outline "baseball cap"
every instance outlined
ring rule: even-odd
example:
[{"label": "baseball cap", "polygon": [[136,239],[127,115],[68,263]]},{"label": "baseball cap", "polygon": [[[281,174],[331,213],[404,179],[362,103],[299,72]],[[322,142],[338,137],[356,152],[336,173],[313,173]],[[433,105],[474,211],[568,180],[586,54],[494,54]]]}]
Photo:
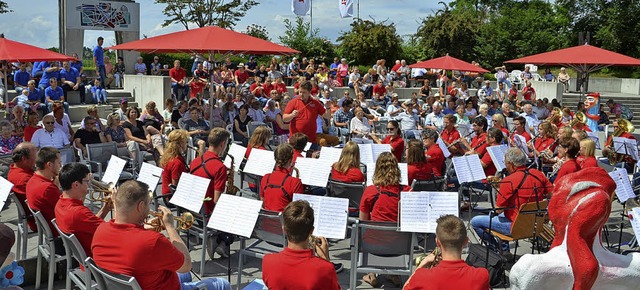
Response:
[{"label": "baseball cap", "polygon": [[119,103],[121,104],[128,103],[128,100],[125,98],[121,98]]},{"label": "baseball cap", "polygon": [[613,99],[609,99],[606,103],[608,104],[611,103],[615,103]]}]

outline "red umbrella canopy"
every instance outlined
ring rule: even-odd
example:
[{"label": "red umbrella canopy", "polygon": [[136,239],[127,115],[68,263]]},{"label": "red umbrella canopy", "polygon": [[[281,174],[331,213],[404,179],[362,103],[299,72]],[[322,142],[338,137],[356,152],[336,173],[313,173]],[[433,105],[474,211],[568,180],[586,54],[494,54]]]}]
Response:
[{"label": "red umbrella canopy", "polygon": [[22,62],[45,61],[54,61],[75,60],[75,58],[52,51],[33,46],[19,42],[14,41],[4,38],[0,38],[0,60],[12,62]]},{"label": "red umbrella canopy", "polygon": [[506,63],[526,63],[535,64],[558,65],[575,65],[624,66],[640,66],[640,60],[621,54],[586,44],[585,45],[581,45],[538,54],[507,61]]},{"label": "red umbrella canopy", "polygon": [[134,41],[110,47],[109,49],[120,50],[133,50],[143,52],[174,53],[179,52],[218,53],[225,54],[227,53],[240,54],[240,53],[261,55],[268,54],[297,54],[299,51],[242,33],[237,32],[215,26],[208,26],[203,28],[181,31],[167,34]]},{"label": "red umbrella canopy", "polygon": [[409,66],[411,68],[422,68],[433,69],[456,70],[460,71],[473,72],[485,73],[490,72],[480,67],[456,58],[447,55],[442,57],[416,63]]}]

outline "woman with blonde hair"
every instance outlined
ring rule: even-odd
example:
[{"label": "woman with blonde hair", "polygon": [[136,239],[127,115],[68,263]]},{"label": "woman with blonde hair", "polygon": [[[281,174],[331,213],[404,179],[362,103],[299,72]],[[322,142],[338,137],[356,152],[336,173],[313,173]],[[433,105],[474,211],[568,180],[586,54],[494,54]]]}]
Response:
[{"label": "woman with blonde hair", "polygon": [[590,138],[586,138],[580,141],[580,146],[579,155],[576,160],[581,169],[594,167],[598,167],[598,162],[595,156],[596,145],[594,140]]},{"label": "woman with blonde hair", "polygon": [[[181,175],[184,172],[188,172],[186,160],[181,153],[187,150],[188,135],[187,131],[183,129],[177,129],[179,130],[174,130],[169,133],[168,138],[164,152],[160,159],[159,164],[163,169],[162,176],[162,194],[166,195],[171,193],[170,185],[177,185]],[[167,201],[165,198],[165,204]]]},{"label": "woman with blonde hair", "polygon": [[264,150],[268,150],[266,146],[271,138],[271,131],[268,126],[261,125],[263,126],[259,126],[254,130],[248,143],[248,146],[245,154],[245,158],[248,158],[252,149],[255,148]]},{"label": "woman with blonde hair", "polygon": [[408,143],[406,154],[406,158],[408,165],[408,180],[409,184],[412,184],[414,180],[429,180],[433,179],[433,170],[431,164],[427,162],[427,159],[425,155],[425,150],[422,140],[412,139]]},{"label": "woman with blonde hair", "polygon": [[332,180],[349,183],[364,182],[366,178],[360,168],[360,158],[359,147],[355,142],[350,141],[347,142],[342,150],[341,155],[338,161],[332,165],[331,178]]},{"label": "woman with blonde hair", "polygon": [[509,131],[506,127],[506,122],[505,118],[503,114],[495,113],[497,114],[492,115],[491,117],[492,123],[491,121],[492,125],[493,128],[497,128],[502,131],[505,138],[506,138],[510,135]]}]

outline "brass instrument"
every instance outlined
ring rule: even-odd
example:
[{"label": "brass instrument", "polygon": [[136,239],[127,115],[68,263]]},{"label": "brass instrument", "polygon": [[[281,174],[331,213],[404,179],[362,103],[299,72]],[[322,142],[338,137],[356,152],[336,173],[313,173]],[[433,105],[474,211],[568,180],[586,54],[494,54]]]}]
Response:
[{"label": "brass instrument", "polygon": [[586,123],[586,116],[582,111],[581,113],[580,111],[575,114],[574,119],[571,120],[568,125],[573,128],[577,123],[587,124]]},{"label": "brass instrument", "polygon": [[491,185],[494,189],[499,190],[500,184],[502,180],[502,178],[496,175],[494,176],[488,176],[487,179],[486,178],[488,184],[492,184]]},{"label": "brass instrument", "polygon": [[548,121],[554,124],[560,123],[562,119],[562,111],[560,108],[556,107],[554,107],[549,117],[548,116]]},{"label": "brass instrument", "polygon": [[434,261],[430,262],[425,265],[425,268],[429,269],[434,267],[437,266],[442,259],[442,253],[440,249],[441,248],[436,247],[430,254],[422,254],[418,255],[415,259],[415,266],[418,267],[423,260],[428,256],[430,255],[434,255],[435,257]]},{"label": "brass instrument", "polygon": [[90,185],[89,195],[88,199],[93,202],[101,201],[104,202],[111,202],[111,196],[115,191],[115,186],[111,183],[105,183],[94,179],[90,176]]},{"label": "brass instrument", "polygon": [[609,143],[607,154],[605,155],[609,161],[611,165],[615,165],[617,163],[621,162],[624,156],[624,155],[616,153],[614,147],[613,137],[617,137],[621,136],[624,132],[633,132],[635,129],[633,124],[629,121],[620,117],[616,122],[618,123],[618,127],[612,134],[607,141],[608,145]]},{"label": "brass instrument", "polygon": [[[194,222],[194,218],[192,214],[187,211],[178,217],[174,216],[174,218],[177,222],[177,230],[187,230],[193,226]],[[150,225],[155,232],[160,232],[166,228],[163,219],[163,212],[159,211],[157,212],[151,212],[149,213],[154,219],[148,222],[145,222],[145,224]]]},{"label": "brass instrument", "polygon": [[235,166],[235,160],[233,156],[227,153],[227,157],[231,158],[231,164],[229,169],[228,170],[227,175],[226,193],[228,194],[235,195],[241,190],[236,186],[234,184],[235,178],[235,174],[234,170]]},{"label": "brass instrument", "polygon": [[555,139],[553,143],[552,143],[544,150],[542,150],[539,154],[539,156],[544,158],[545,159],[549,159],[553,158],[553,154],[551,155],[549,155],[546,151],[546,149],[549,149],[553,146],[558,142],[558,139]]}]

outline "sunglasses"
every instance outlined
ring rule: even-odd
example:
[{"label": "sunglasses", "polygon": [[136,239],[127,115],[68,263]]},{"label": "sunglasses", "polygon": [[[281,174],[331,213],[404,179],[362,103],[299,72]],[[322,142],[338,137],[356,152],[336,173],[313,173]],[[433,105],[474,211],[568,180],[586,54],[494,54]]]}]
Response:
[{"label": "sunglasses", "polygon": [[54,124],[54,122],[42,122],[45,124]]},{"label": "sunglasses", "polygon": [[392,128],[394,127],[390,128],[387,128],[387,130],[395,130],[397,128]]}]

